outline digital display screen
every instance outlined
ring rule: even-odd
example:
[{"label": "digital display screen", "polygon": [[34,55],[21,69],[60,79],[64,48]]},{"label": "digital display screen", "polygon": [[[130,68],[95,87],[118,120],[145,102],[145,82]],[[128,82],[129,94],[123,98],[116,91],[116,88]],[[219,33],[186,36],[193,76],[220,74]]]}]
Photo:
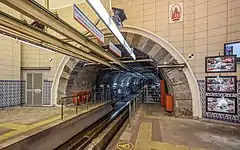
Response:
[{"label": "digital display screen", "polygon": [[237,55],[238,61],[240,58],[240,42],[234,42],[232,43],[228,43],[224,44],[224,54],[227,55]]}]

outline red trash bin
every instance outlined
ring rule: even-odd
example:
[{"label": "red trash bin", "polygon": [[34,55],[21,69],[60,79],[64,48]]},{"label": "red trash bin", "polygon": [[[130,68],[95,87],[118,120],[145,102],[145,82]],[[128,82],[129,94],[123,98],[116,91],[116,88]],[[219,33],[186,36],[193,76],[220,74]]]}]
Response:
[{"label": "red trash bin", "polygon": [[78,99],[78,104],[80,104],[82,100],[82,92],[78,92],[78,96],[79,94]]},{"label": "red trash bin", "polygon": [[173,112],[173,96],[169,94],[166,94],[165,97],[165,107],[167,112]]},{"label": "red trash bin", "polygon": [[[78,102],[78,97],[72,97],[72,101],[74,105],[75,103],[75,106]],[[77,96],[78,94],[78,92],[72,92],[72,96]]]},{"label": "red trash bin", "polygon": [[164,80],[160,80],[160,94],[161,102],[161,106],[163,106],[164,108],[165,104],[165,96],[166,92],[165,87],[165,81]]}]

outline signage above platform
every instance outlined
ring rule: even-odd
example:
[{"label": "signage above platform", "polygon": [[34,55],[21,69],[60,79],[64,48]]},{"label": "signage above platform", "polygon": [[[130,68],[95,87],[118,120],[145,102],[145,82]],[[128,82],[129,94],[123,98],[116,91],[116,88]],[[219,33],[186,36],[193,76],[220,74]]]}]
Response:
[{"label": "signage above platform", "polygon": [[73,13],[74,19],[80,23],[81,25],[95,36],[96,36],[97,39],[102,43],[104,43],[104,34],[89,20],[78,7],[74,4],[73,9]]},{"label": "signage above platform", "polygon": [[183,20],[183,3],[177,3],[169,5],[169,23],[173,23],[182,22]]},{"label": "signage above platform", "polygon": [[114,22],[102,4],[100,0],[86,0],[91,7],[96,13],[105,24],[108,28],[111,31],[121,44],[128,52],[135,61],[136,59],[136,57],[133,51],[133,50],[128,44],[125,40],[123,36]]},{"label": "signage above platform", "polygon": [[111,42],[109,42],[109,50],[110,50],[120,57],[121,57],[121,51]]}]

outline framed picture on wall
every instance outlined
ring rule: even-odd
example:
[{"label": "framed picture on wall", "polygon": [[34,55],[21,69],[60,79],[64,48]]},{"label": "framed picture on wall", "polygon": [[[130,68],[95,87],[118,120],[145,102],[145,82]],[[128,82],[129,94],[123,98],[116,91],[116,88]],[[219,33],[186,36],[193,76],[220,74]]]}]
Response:
[{"label": "framed picture on wall", "polygon": [[237,91],[237,77],[235,76],[207,76],[206,78],[205,76],[206,85],[205,83],[206,87],[206,92],[219,93],[236,93]]},{"label": "framed picture on wall", "polygon": [[236,72],[236,55],[231,55],[227,56],[217,56],[209,57],[205,57],[205,72],[208,73],[212,73],[229,72]]},{"label": "framed picture on wall", "polygon": [[237,98],[233,97],[224,97],[210,96],[206,96],[206,111],[209,112],[223,113],[228,114],[237,114]]}]

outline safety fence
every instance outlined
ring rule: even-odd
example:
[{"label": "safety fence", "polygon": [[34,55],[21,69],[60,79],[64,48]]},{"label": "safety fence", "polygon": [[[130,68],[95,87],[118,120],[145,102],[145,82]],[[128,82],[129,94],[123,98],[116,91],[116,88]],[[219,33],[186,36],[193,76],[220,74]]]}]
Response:
[{"label": "safety fence", "polygon": [[144,88],[144,103],[160,103],[161,96],[160,95],[160,87],[148,85],[145,85]]},{"label": "safety fence", "polygon": [[78,92],[78,94],[74,93],[73,96],[69,96],[63,97],[61,99],[61,120],[63,120],[64,114],[64,108],[70,108],[72,110],[73,107],[75,110],[76,115],[78,115],[79,110],[83,111],[87,111],[89,108],[90,107],[96,107],[96,106],[110,101],[110,99],[106,99],[102,98],[99,100],[97,100],[94,96],[99,94],[102,95],[101,91],[100,93],[94,92],[95,93],[85,92]]}]

